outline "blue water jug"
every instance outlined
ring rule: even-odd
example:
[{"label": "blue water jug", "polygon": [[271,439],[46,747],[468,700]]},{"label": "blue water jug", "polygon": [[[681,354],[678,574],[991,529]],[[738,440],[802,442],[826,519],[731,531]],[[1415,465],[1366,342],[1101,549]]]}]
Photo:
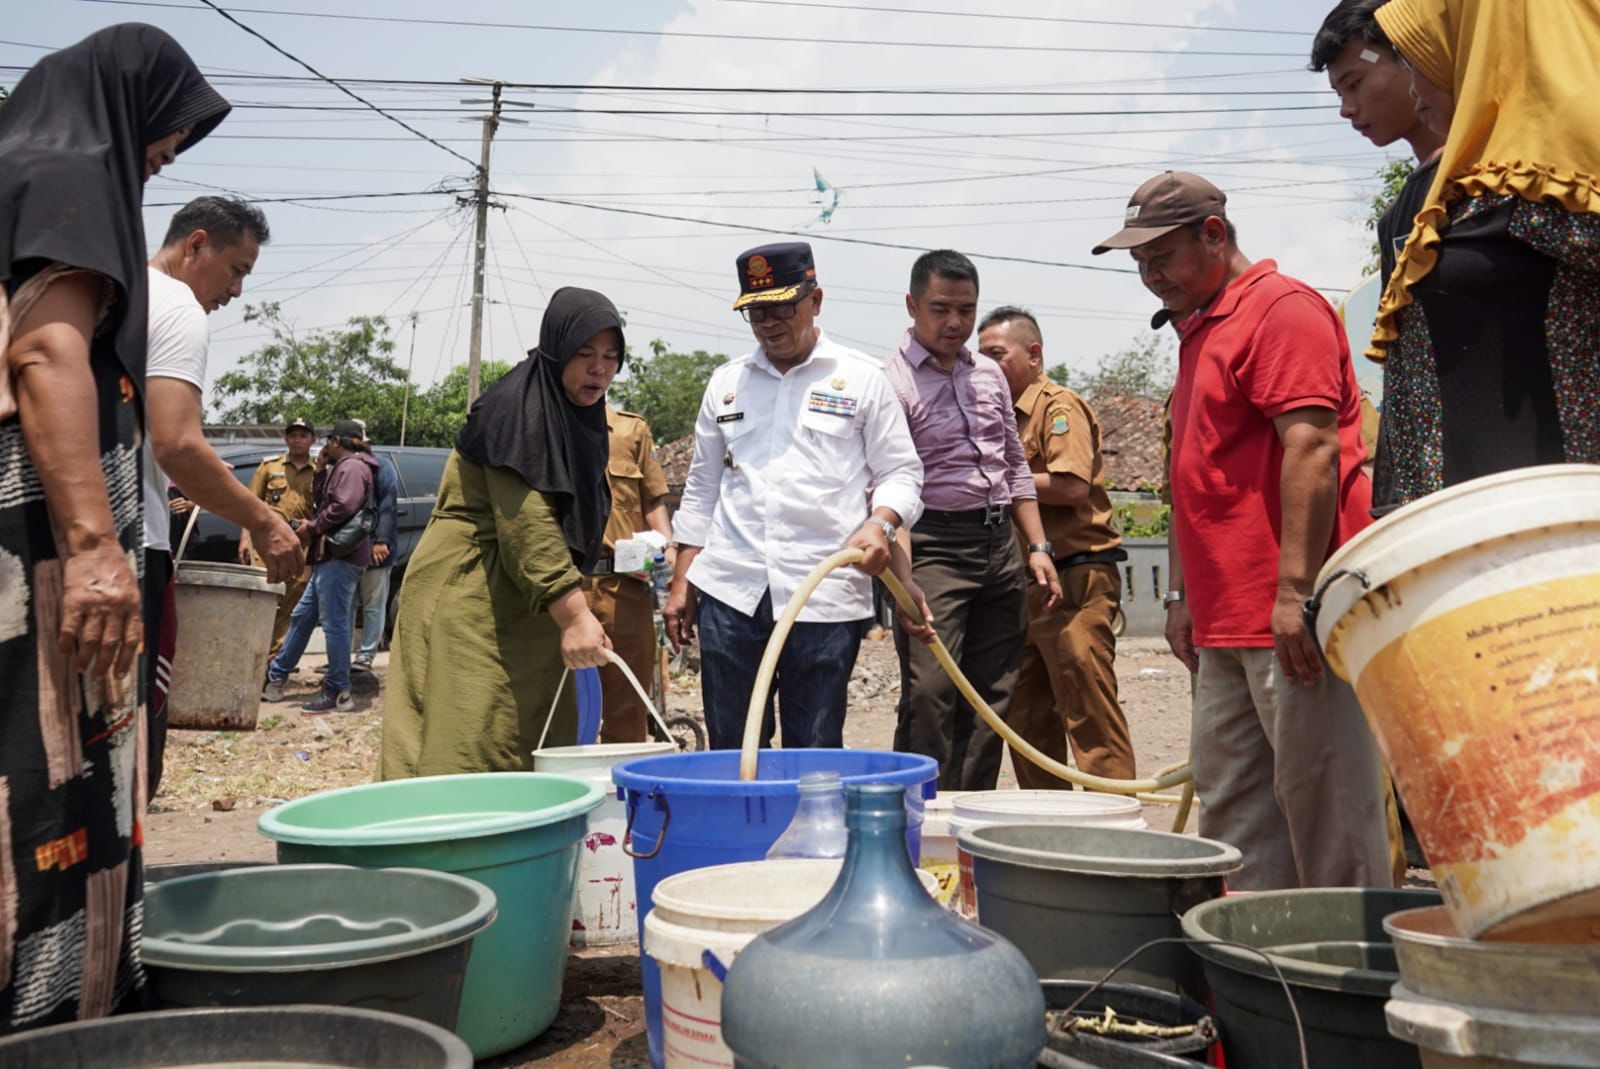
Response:
[{"label": "blue water jug", "polygon": [[722,1034],[740,1069],[860,1069],[865,1066],[925,1066],[946,1069],[1032,1069],[1045,1043],[1045,1007],[1038,977],[1021,952],[1006,940],[943,909],[921,888],[905,846],[907,819],[903,785],[873,783],[847,786],[846,823],[850,839],[839,878],[821,902],[809,912],[754,939],[729,968],[722,999]]}]

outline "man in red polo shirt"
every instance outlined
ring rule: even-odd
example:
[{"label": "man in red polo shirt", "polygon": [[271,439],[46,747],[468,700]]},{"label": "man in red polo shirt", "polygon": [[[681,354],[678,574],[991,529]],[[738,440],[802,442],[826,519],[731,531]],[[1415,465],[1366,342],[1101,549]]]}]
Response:
[{"label": "man in red polo shirt", "polygon": [[1191,746],[1203,835],[1232,843],[1243,851],[1244,867],[1229,885],[1244,891],[1309,886],[1392,886],[1380,760],[1352,689],[1328,671],[1301,612],[1327,556],[1368,523],[1371,486],[1362,469],[1360,396],[1343,330],[1329,304],[1313,288],[1279,273],[1271,259],[1253,263],[1240,251],[1221,190],[1196,175],[1169,171],[1143,184],[1128,202],[1124,228],[1093,250],[1130,249],[1144,284],[1165,305],[1155,323],[1173,322],[1182,341],[1174,396],[1171,471],[1173,510],[1166,634],[1175,655],[1197,674]]}]

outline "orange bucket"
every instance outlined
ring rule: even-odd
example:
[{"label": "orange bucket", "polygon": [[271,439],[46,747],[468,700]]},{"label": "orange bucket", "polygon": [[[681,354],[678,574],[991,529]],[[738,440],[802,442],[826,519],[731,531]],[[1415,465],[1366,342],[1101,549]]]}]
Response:
[{"label": "orange bucket", "polygon": [[1600,919],[1600,465],[1558,465],[1506,472],[1452,487],[1407,506],[1362,532],[1329,560],[1319,576],[1315,631],[1333,670],[1353,684],[1404,801],[1457,927],[1468,937],[1537,938],[1538,929]]}]

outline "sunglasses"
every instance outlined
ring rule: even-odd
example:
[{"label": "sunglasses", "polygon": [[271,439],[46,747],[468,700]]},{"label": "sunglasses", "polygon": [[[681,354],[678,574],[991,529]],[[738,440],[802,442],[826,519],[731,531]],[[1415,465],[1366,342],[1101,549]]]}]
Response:
[{"label": "sunglasses", "polygon": [[778,304],[752,305],[738,310],[747,323],[758,324],[770,319],[781,321],[786,321],[796,317],[800,303],[809,298],[814,289],[794,301]]}]

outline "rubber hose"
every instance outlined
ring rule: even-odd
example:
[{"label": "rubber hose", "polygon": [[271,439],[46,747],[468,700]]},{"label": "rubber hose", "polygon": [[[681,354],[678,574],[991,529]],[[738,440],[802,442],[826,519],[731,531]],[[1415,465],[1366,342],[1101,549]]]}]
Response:
[{"label": "rubber hose", "polygon": [[[1174,831],[1181,830],[1187,820],[1193,797],[1193,775],[1187,760],[1167,767],[1148,780],[1121,780],[1097,776],[1077,770],[1040,752],[997,715],[969,682],[937,635],[931,647],[936,659],[962,695],[992,729],[1010,745],[1014,753],[1020,754],[1039,768],[1061,780],[1098,792],[1137,796],[1140,801],[1179,806]],[[864,554],[857,548],[842,549],[823,561],[800,584],[776,622],[760,663],[747,712],[740,762],[740,780],[753,780],[757,777],[760,729],[765,705],[782,647],[803,606],[823,579],[835,569],[859,562]],[[921,623],[921,612],[899,580],[887,569],[880,577],[900,607],[912,619]],[[1182,785],[1184,791],[1177,796],[1152,793]]]}]

